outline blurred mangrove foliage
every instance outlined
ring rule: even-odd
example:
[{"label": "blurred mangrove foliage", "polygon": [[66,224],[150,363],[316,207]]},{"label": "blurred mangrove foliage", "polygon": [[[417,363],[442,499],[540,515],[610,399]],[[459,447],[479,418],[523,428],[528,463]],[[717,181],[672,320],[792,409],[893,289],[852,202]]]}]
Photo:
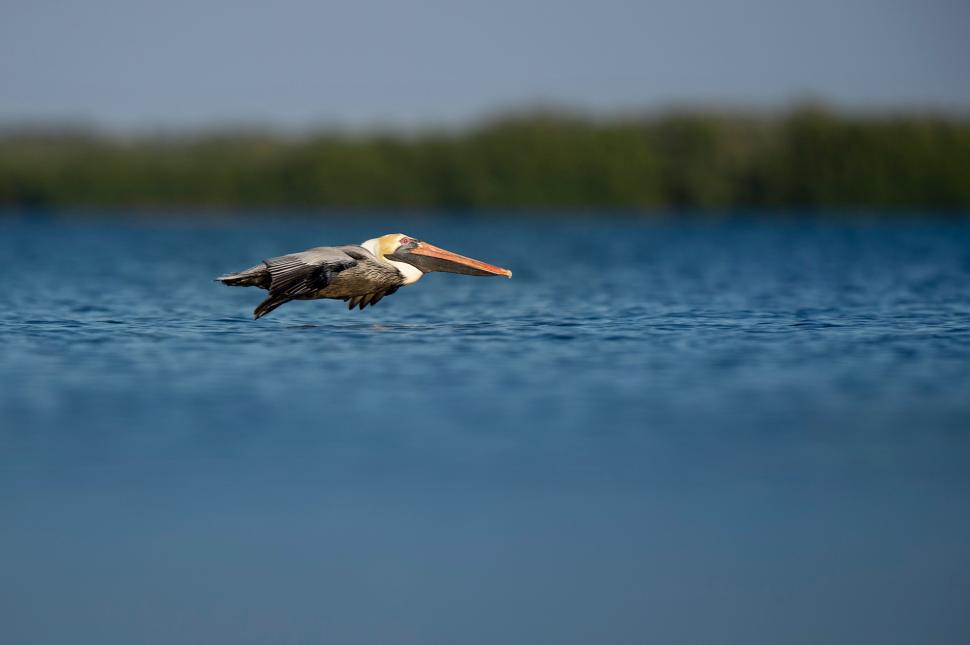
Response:
[{"label": "blurred mangrove foliage", "polygon": [[120,136],[73,130],[8,128],[0,131],[0,207],[340,207],[438,209],[607,209],[788,207],[793,208],[903,208],[970,209],[970,117],[912,116],[847,116],[812,107],[776,116],[690,112],[639,118],[590,119],[562,113],[535,113],[498,118],[463,130],[360,133],[324,131],[298,136],[249,131],[201,133],[190,136]]}]

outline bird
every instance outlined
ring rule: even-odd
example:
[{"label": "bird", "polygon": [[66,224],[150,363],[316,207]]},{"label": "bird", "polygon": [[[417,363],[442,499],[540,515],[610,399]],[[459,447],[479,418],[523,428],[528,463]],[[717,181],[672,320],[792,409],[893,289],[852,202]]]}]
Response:
[{"label": "bird", "polygon": [[267,259],[249,269],[220,276],[214,280],[228,286],[257,287],[268,291],[268,296],[253,311],[254,319],[259,319],[284,304],[293,300],[338,299],[346,301],[350,310],[376,305],[381,299],[396,292],[400,287],[415,284],[425,273],[436,271],[479,276],[513,276],[510,270],[456,254],[405,234],[397,233],[370,239],[358,245],[324,246]]}]

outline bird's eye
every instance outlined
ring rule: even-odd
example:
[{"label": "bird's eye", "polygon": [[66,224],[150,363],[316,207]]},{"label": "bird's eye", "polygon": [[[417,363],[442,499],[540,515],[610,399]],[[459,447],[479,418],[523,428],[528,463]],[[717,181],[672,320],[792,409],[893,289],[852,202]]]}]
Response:
[{"label": "bird's eye", "polygon": [[400,239],[399,242],[400,245],[405,245],[414,242],[412,239],[405,236]]}]

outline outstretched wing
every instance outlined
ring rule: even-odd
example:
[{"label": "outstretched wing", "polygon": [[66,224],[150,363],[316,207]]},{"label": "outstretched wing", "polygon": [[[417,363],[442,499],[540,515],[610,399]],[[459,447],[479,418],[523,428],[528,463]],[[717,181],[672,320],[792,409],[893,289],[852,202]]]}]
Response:
[{"label": "outstretched wing", "polygon": [[298,253],[273,258],[263,261],[271,275],[270,295],[284,295],[293,298],[311,294],[326,287],[337,273],[357,265],[358,261],[340,249],[332,247],[321,247]]},{"label": "outstretched wing", "polygon": [[269,297],[255,309],[253,316],[257,319],[290,300],[312,295],[329,285],[337,274],[357,265],[359,260],[341,248],[331,247],[319,247],[302,252],[268,259],[263,262],[270,275]]}]

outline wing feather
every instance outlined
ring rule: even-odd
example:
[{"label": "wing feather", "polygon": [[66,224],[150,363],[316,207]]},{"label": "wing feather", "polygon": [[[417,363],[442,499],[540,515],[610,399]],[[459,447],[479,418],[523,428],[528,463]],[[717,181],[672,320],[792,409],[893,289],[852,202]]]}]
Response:
[{"label": "wing feather", "polygon": [[254,317],[258,318],[268,313],[277,307],[293,299],[313,295],[330,284],[336,274],[357,265],[358,261],[340,249],[332,247],[319,247],[303,252],[272,258],[262,261],[270,275],[269,294],[266,300],[258,306],[254,312]]},{"label": "wing feather", "polygon": [[326,287],[337,273],[357,265],[358,261],[350,257],[340,249],[329,247],[322,247],[303,252],[263,260],[271,276],[270,294],[292,298],[309,295]]}]

